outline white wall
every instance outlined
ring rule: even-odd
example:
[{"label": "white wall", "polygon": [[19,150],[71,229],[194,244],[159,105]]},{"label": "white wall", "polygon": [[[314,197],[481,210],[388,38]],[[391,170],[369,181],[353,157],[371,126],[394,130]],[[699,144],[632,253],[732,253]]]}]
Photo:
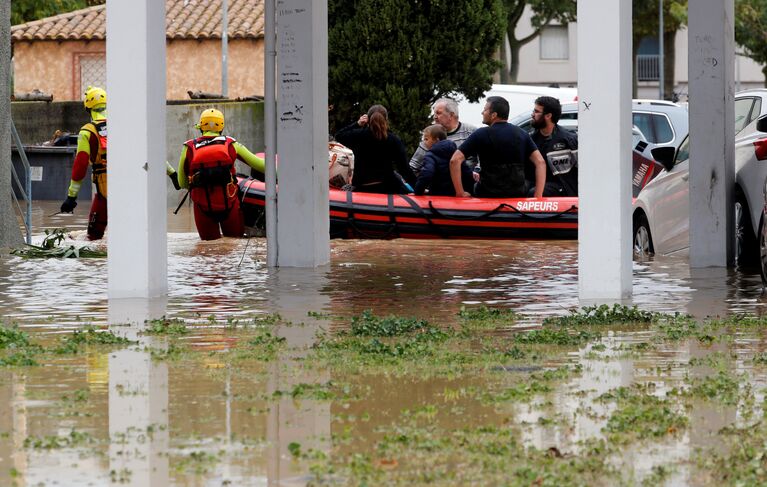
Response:
[{"label": "white wall", "polygon": [[[535,39],[523,47],[520,53],[520,66],[518,80],[518,84],[544,84],[559,83],[562,87],[576,84],[577,76],[577,23],[573,23],[568,26],[570,59],[561,61],[545,60],[540,60],[540,38]],[[735,67],[735,85],[737,91],[765,86],[764,76],[761,71],[761,66],[749,58],[737,55]],[[688,75],[688,29],[684,26],[677,34],[675,44],[676,63],[674,73],[677,92],[687,93]],[[533,30],[530,22],[532,15],[531,9],[527,7],[516,29],[517,38],[530,34]],[[640,83],[638,97],[643,98],[650,98],[657,97],[658,89],[657,82]],[[735,47],[738,52],[742,49]]]}]

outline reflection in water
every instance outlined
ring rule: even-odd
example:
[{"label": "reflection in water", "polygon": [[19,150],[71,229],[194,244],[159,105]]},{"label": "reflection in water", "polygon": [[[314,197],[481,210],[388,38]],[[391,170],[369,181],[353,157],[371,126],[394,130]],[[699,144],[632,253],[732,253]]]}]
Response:
[{"label": "reflection in water", "polygon": [[271,364],[267,392],[269,396],[279,395],[272,405],[268,414],[267,437],[269,444],[269,486],[305,485],[308,479],[303,468],[294,461],[290,452],[290,444],[300,445],[303,451],[313,450],[328,453],[330,449],[331,427],[330,402],[313,399],[294,399],[289,392],[301,384],[322,385],[332,380],[329,373],[305,367],[302,361],[312,345],[323,323],[308,314],[326,309],[330,299],[323,292],[327,280],[325,268],[310,269],[281,268],[271,272],[268,280],[272,309],[293,325],[279,325],[274,332],[276,336],[284,338],[289,350],[283,353]]},{"label": "reflection in water", "polygon": [[[709,365],[680,366],[716,351],[737,356],[735,371],[766,346],[763,335],[703,346],[693,342],[663,344],[640,355],[621,355],[621,345],[651,341],[646,332],[607,332],[601,342],[605,350],[593,355],[594,344],[573,351],[565,361],[582,365],[582,371],[534,404],[491,405],[449,391],[482,390],[488,379],[481,375],[458,379],[385,378],[376,376],[332,377],[329,371],[306,368],[304,360],[318,333],[332,322],[316,320],[315,312],[348,317],[370,308],[378,315],[392,313],[452,324],[461,305],[486,304],[516,309],[530,322],[539,324],[546,315],[563,314],[578,305],[576,241],[332,241],[332,265],[318,269],[266,269],[264,239],[199,242],[187,212],[168,228],[169,296],[154,301],[106,300],[106,260],[28,260],[0,255],[0,313],[31,331],[58,332],[84,323],[111,324],[113,331],[140,343],[108,354],[89,352],[61,359],[52,366],[19,371],[0,367],[0,434],[0,484],[10,484],[9,472],[16,472],[20,485],[50,484],[79,485],[84,475],[95,484],[166,485],[304,485],[309,478],[305,466],[293,460],[289,445],[331,454],[331,435],[344,431],[348,417],[370,417],[353,425],[356,436],[340,449],[345,455],[368,450],[382,429],[393,425],[405,410],[438,404],[455,413],[437,415],[436,422],[446,428],[480,424],[515,425],[526,445],[575,453],[580,440],[603,436],[602,428],[617,404],[593,400],[615,387],[652,383],[658,396],[711,373]],[[660,258],[634,265],[634,303],[644,309],[690,313],[698,318],[747,311],[762,315],[765,304],[758,274],[719,269],[690,270],[682,258]],[[165,316],[185,318],[189,324],[205,323],[208,317],[243,319],[277,313],[292,324],[278,325],[272,332],[286,339],[289,349],[272,362],[233,365],[220,357],[239,337],[218,326],[196,327],[184,342],[205,356],[200,362],[153,360],[152,354],[169,350],[166,342],[139,334],[144,320]],[[638,445],[625,447],[628,475],[639,479],[657,465],[677,459],[681,466],[668,481],[669,485],[692,484],[695,449],[708,446],[717,430],[738,420],[735,408],[698,400],[692,405],[690,430],[647,451]],[[364,398],[350,402],[295,399],[288,393],[301,384],[325,384],[331,380],[349,382],[353,388],[368,391]],[[66,434],[78,431],[94,439],[81,448],[40,449],[24,447],[25,439]],[[85,229],[84,215],[50,217],[37,213],[43,225]],[[760,405],[767,379],[757,376],[753,385]],[[71,401],[77,394],[88,396],[86,406]]]}]

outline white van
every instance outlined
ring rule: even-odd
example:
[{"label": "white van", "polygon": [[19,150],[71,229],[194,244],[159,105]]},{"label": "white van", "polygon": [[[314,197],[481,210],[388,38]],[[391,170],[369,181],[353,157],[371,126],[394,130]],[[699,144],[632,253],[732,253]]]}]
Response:
[{"label": "white van", "polygon": [[476,103],[472,103],[462,97],[458,97],[459,117],[460,121],[482,128],[482,111],[484,107],[486,98],[490,96],[501,96],[509,102],[510,108],[509,120],[524,112],[531,113],[536,99],[540,96],[551,96],[559,99],[562,104],[577,101],[577,88],[555,88],[540,86],[494,84],[491,89],[487,92]]}]

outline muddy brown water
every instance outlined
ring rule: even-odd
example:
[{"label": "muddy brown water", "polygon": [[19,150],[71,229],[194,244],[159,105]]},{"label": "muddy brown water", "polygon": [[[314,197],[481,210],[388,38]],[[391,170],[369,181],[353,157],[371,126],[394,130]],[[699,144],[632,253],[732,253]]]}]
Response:
[{"label": "muddy brown water", "polygon": [[[0,485],[205,485],[305,485],[311,477],[305,467],[290,459],[290,443],[328,450],[331,435],[343,430],[353,416],[369,415],[346,450],[363,450],[380,426],[392,423],[401,410],[445,401],[445,390],[469,386],[443,379],[396,382],[369,376],[353,379],[371,392],[362,401],[264,399],[298,384],[332,380],[327,372],[303,369],[289,355],[265,366],[233,371],[210,355],[199,368],[152,360],[147,349],[133,348],[104,353],[86,353],[42,367],[0,368]],[[196,325],[187,342],[200,351],[225,349],[228,339],[218,332],[227,320],[247,320],[276,313],[307,326],[277,331],[291,343],[309,344],[328,322],[312,319],[310,311],[348,318],[368,309],[379,315],[415,316],[450,325],[461,307],[481,304],[514,309],[523,315],[523,326],[536,326],[547,316],[564,314],[577,306],[577,241],[332,241],[332,264],[312,271],[266,269],[265,239],[225,239],[215,242],[199,242],[187,207],[168,219],[168,295],[163,314]],[[690,372],[677,364],[712,352],[684,342],[652,351],[639,358],[593,359],[589,345],[571,354],[566,362],[583,365],[583,373],[559,386],[543,410],[536,403],[493,407],[455,397],[449,405],[486,424],[517,423],[525,443],[540,449],[573,447],[581,439],[600,436],[609,405],[594,415],[577,414],[583,402],[615,387],[652,379],[661,392],[679,385]],[[87,324],[108,325],[109,319],[105,260],[27,260],[3,254],[0,258],[0,313],[41,339]],[[659,258],[634,265],[634,295],[631,303],[648,310],[690,313],[697,317],[720,316],[745,312],[761,315],[767,302],[757,273],[715,269],[689,271],[685,258]],[[641,478],[655,465],[677,459],[681,465],[670,478],[667,485],[694,485],[696,474],[688,459],[722,427],[738,422],[737,408],[694,403],[690,432],[645,448],[631,447],[616,461]],[[44,228],[65,226],[81,237],[85,227],[85,206],[75,216],[53,216],[59,203],[38,202],[34,214],[36,241]],[[74,432],[87,434],[89,440],[57,448],[31,447],[28,438],[64,437]],[[738,357],[764,347],[759,340],[745,339],[717,347]],[[612,333],[601,340],[610,348],[643,340],[641,333]],[[575,417],[574,425],[540,422],[542,416]],[[166,347],[165,338],[143,338],[144,346]],[[749,367],[744,359],[734,361],[738,370]],[[87,396],[87,402],[71,401],[78,394]],[[763,380],[754,378],[754,387],[764,388]],[[481,376],[470,385],[482,387]],[[439,418],[450,425],[460,420]]]}]

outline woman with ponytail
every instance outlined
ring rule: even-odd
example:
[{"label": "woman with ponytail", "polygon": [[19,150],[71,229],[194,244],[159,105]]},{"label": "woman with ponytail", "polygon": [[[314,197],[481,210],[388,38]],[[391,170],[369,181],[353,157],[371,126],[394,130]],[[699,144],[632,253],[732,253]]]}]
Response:
[{"label": "woman with ponytail", "polygon": [[409,167],[405,147],[401,139],[389,130],[387,109],[381,105],[373,105],[358,121],[342,129],[335,136],[335,140],[353,150],[355,157],[355,164],[352,182],[355,191],[375,193],[402,193],[408,191],[403,189],[403,185],[395,172],[395,168],[408,183],[413,184],[415,179]]}]

